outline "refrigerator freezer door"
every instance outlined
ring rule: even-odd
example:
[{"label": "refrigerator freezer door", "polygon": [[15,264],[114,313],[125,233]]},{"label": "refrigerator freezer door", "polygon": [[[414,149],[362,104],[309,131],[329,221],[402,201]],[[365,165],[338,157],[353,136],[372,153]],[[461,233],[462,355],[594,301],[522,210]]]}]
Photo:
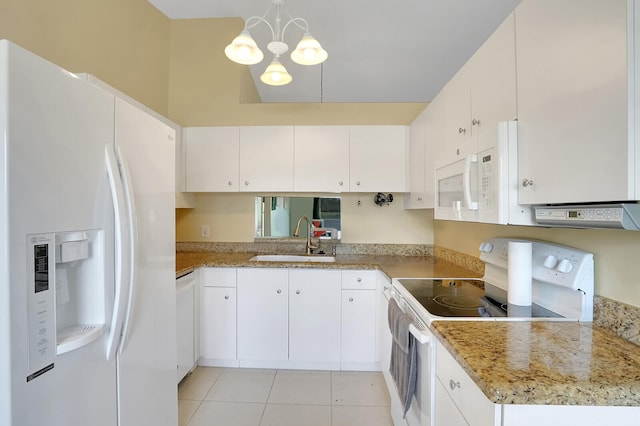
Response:
[{"label": "refrigerator freezer door", "polygon": [[[106,361],[104,335],[86,345],[54,357],[52,369],[27,382],[26,378],[29,373],[27,350],[29,344],[27,286],[27,256],[33,256],[28,249],[28,235],[62,233],[83,230],[105,235],[99,249],[106,254],[100,271],[91,277],[91,281],[104,283],[103,307],[106,316],[110,316],[108,305],[113,297],[113,217],[104,164],[104,145],[113,140],[113,96],[93,87],[83,80],[5,40],[0,42],[0,159],[0,241],[3,247],[0,251],[0,402],[0,424],[18,426],[36,425],[69,426],[89,425],[116,426],[116,361]],[[73,288],[69,289],[58,303],[74,303]],[[69,286],[73,286],[73,276],[69,276]]]},{"label": "refrigerator freezer door", "polygon": [[175,383],[176,369],[175,260],[174,131],[144,111],[116,97],[116,146],[123,159],[127,161],[137,216],[138,229],[136,243],[135,277],[133,305],[124,326],[126,343],[118,357],[119,426],[135,426],[143,424],[172,426],[177,424],[177,389]]}]

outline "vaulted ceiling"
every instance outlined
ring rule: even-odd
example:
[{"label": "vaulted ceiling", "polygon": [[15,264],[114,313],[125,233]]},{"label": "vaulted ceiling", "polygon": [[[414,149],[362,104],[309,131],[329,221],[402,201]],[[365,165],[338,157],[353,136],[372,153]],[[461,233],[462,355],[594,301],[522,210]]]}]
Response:
[{"label": "vaulted ceiling", "polygon": [[[256,86],[263,102],[429,102],[516,6],[521,0],[290,0],[285,3],[292,17],[303,17],[309,24],[311,32],[329,54],[328,59],[321,65],[304,66],[293,63],[287,53],[280,59],[293,77],[293,82],[285,86],[273,87],[264,84],[258,79],[272,58],[265,45],[271,40],[271,33],[266,25],[260,24],[250,31],[266,58],[259,64],[250,66]],[[171,19],[237,17],[263,16],[272,0],[148,0]],[[290,26],[285,33],[285,41],[292,50],[304,33],[296,27]],[[267,20],[273,23],[272,14]]]}]

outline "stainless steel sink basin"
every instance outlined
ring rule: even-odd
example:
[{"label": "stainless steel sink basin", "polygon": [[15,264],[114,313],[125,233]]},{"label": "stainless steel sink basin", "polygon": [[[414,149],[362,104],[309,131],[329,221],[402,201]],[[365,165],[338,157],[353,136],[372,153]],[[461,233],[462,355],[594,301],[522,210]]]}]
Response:
[{"label": "stainless steel sink basin", "polygon": [[311,255],[257,255],[248,260],[253,261],[278,262],[301,262],[324,263],[330,263],[335,262],[335,257],[331,256]]}]

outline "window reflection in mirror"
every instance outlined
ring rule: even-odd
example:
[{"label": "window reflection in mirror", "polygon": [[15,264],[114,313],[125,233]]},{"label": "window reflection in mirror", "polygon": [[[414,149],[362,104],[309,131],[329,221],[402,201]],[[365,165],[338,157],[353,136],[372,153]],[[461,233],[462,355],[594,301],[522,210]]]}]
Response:
[{"label": "window reflection in mirror", "polygon": [[[265,197],[256,197],[255,206],[255,234],[257,238],[264,237],[292,237],[300,217],[304,215],[312,219],[313,225],[311,236],[315,238],[328,238],[339,239],[341,231],[340,214],[340,197],[295,197],[267,196]],[[304,237],[306,232],[306,222],[302,220],[300,236]]]}]

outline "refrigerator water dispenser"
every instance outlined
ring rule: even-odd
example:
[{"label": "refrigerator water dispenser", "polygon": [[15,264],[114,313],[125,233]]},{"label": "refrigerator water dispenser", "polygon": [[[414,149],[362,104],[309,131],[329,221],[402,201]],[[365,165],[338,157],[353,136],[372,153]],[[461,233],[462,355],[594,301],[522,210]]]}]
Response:
[{"label": "refrigerator water dispenser", "polygon": [[27,380],[32,380],[53,368],[56,356],[81,347],[97,339],[102,335],[105,323],[105,268],[104,235],[103,230],[88,230],[75,232],[36,234],[28,235],[27,272],[29,295],[29,373]]},{"label": "refrigerator water dispenser", "polygon": [[105,300],[104,247],[102,231],[91,230],[87,231],[60,233],[55,234],[56,258],[55,270],[56,318],[56,340],[57,344],[56,353],[59,355],[84,346],[102,335],[105,322]]}]

